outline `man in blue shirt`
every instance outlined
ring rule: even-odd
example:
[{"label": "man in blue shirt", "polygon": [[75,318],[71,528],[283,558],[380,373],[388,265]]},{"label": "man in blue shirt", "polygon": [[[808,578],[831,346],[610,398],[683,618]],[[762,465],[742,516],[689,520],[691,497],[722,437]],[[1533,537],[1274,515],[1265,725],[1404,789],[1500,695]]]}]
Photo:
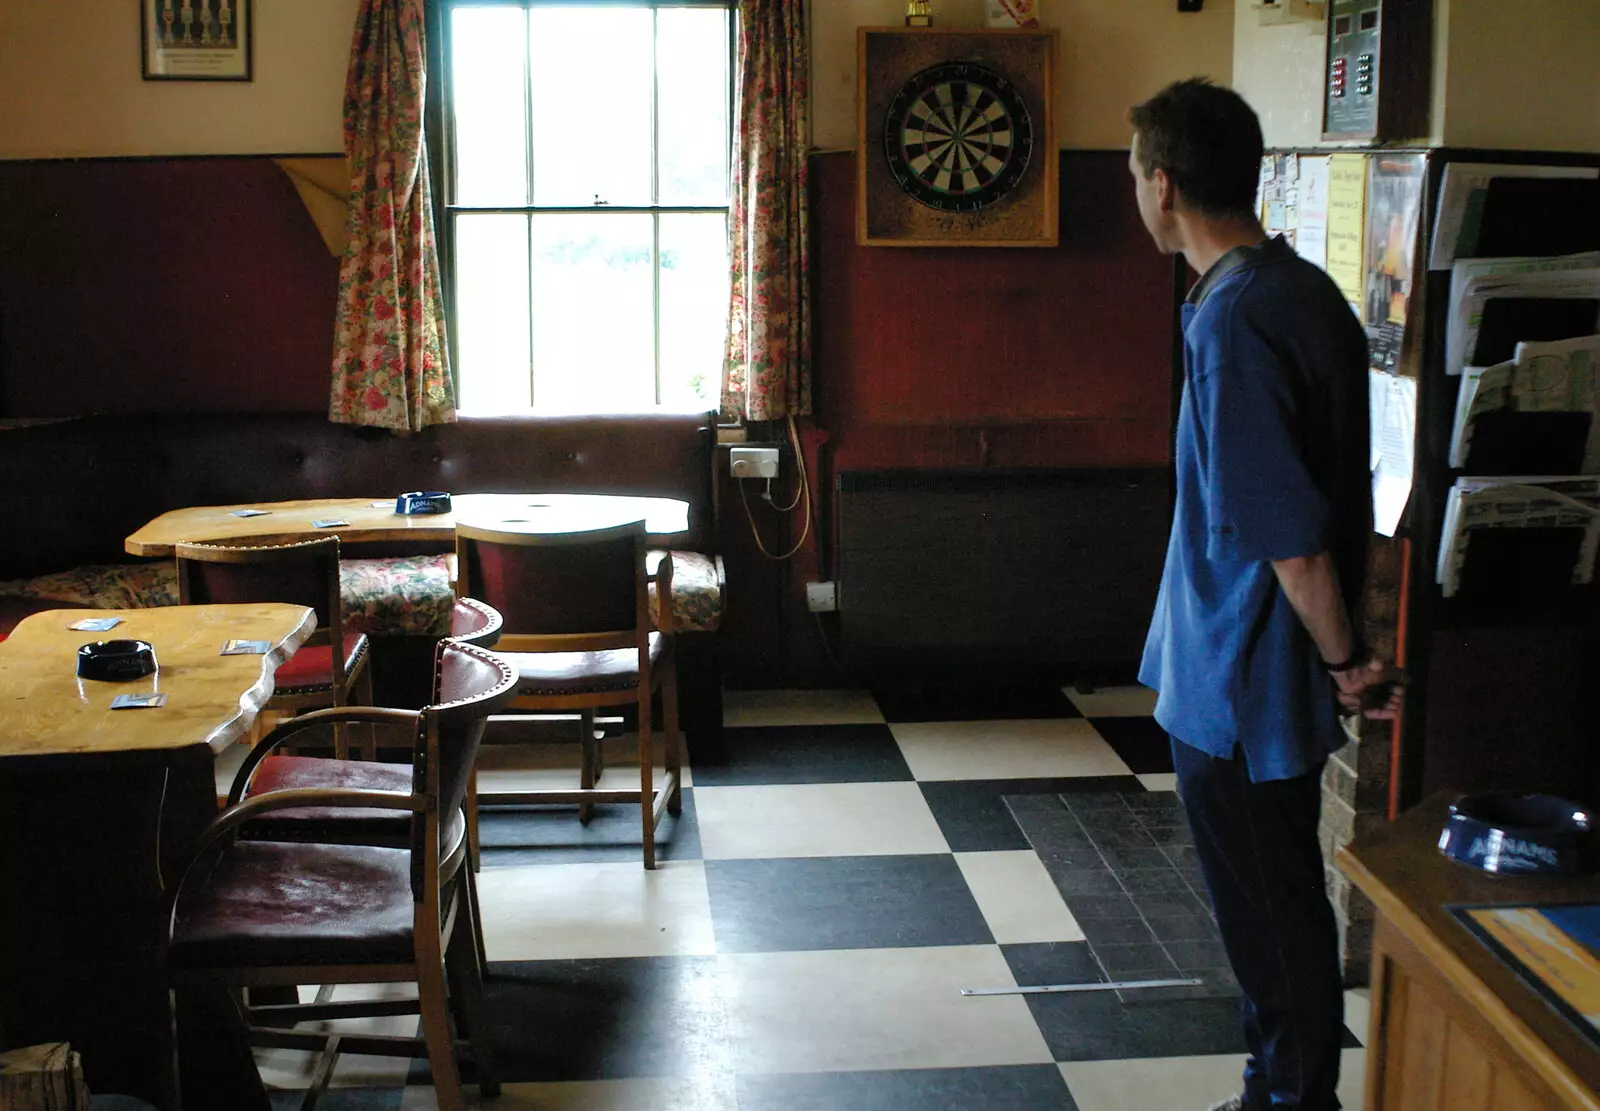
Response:
[{"label": "man in blue shirt", "polygon": [[[1176,440],[1176,504],[1165,569],[1139,677],[1158,692],[1156,718],[1171,736],[1175,771],[1225,947],[1242,990],[1248,1059],[1242,1092],[1212,1111],[1332,1111],[1340,1106],[1336,1093],[1344,1013],[1335,921],[1327,899],[1318,832],[1321,774],[1327,753],[1343,743],[1339,709],[1361,709],[1388,671],[1363,648],[1351,618],[1362,584],[1371,521],[1366,340],[1361,327],[1333,281],[1279,239],[1267,239],[1254,211],[1263,142],[1255,112],[1234,92],[1194,79],[1174,84],[1130,112],[1135,134],[1129,161],[1141,218],[1160,251],[1182,256],[1201,277],[1183,306],[1184,384]],[[1387,703],[1368,712],[1390,716]]]}]

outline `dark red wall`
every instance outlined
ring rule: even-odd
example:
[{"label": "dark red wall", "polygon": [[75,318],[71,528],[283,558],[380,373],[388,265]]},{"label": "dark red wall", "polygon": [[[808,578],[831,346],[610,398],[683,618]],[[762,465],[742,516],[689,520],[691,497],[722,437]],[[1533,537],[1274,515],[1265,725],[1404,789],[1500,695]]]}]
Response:
[{"label": "dark red wall", "polygon": [[202,158],[150,160],[119,159],[0,163],[0,417],[33,417],[92,412],[172,411],[320,411],[327,407],[338,261],[329,253],[288,179],[269,158]]},{"label": "dark red wall", "polygon": [[[735,603],[728,631],[733,667],[750,670],[750,683],[827,677],[819,623],[804,607],[804,583],[832,576],[832,481],[840,469],[924,467],[1166,467],[1170,454],[1175,265],[1155,251],[1138,218],[1124,152],[1063,152],[1060,156],[1061,243],[1056,248],[865,248],[855,243],[855,158],[848,152],[813,156],[815,418],[803,434],[817,498],[814,539],[789,563],[777,564],[755,551],[734,481],[723,483],[723,549]],[[785,520],[755,499],[750,497],[769,550],[784,551],[801,533],[798,511]],[[788,502],[795,470],[787,452],[780,500]]]}]

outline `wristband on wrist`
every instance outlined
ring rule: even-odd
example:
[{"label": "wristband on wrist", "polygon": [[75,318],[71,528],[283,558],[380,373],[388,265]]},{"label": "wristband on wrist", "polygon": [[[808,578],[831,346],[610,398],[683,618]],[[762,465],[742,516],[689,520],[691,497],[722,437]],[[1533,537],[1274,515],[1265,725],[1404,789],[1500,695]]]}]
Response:
[{"label": "wristband on wrist", "polygon": [[1370,651],[1364,642],[1357,639],[1352,648],[1349,658],[1343,661],[1335,663],[1322,661],[1326,671],[1330,673],[1337,673],[1349,671],[1364,665],[1370,661],[1371,656]]}]

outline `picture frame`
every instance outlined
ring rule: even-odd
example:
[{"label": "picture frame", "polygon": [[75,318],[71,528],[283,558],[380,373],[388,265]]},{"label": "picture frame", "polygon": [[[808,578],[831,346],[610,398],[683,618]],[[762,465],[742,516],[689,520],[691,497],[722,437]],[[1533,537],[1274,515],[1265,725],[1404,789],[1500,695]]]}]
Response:
[{"label": "picture frame", "polygon": [[[1058,34],[1054,29],[888,28],[858,28],[857,243],[864,246],[1054,247],[1059,244],[1059,148],[1055,121]],[[966,129],[959,143],[940,142],[945,125]],[[990,123],[974,133],[968,121],[984,114]],[[954,98],[956,113],[940,122],[941,105],[949,109]]]},{"label": "picture frame", "polygon": [[251,81],[253,77],[253,0],[140,0],[141,77],[148,81]]}]

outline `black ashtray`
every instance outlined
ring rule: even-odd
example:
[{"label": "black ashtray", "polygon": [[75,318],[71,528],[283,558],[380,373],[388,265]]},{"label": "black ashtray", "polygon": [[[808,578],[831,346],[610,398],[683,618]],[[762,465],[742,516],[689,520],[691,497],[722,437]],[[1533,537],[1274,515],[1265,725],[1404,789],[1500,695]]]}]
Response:
[{"label": "black ashtray", "polygon": [[451,511],[451,496],[448,492],[434,491],[405,492],[397,497],[395,513],[401,515],[431,515],[446,514]]},{"label": "black ashtray", "polygon": [[141,678],[155,672],[157,668],[156,656],[152,645],[142,640],[124,639],[89,643],[81,646],[77,654],[77,674],[80,678],[105,681],[126,681]]},{"label": "black ashtray", "polygon": [[1570,800],[1550,795],[1491,792],[1464,796],[1450,806],[1450,818],[1441,833],[1438,846],[1442,853],[1460,862],[1492,873],[1533,875],[1544,874],[1567,875],[1584,870],[1585,844],[1594,826],[1585,807]]}]

